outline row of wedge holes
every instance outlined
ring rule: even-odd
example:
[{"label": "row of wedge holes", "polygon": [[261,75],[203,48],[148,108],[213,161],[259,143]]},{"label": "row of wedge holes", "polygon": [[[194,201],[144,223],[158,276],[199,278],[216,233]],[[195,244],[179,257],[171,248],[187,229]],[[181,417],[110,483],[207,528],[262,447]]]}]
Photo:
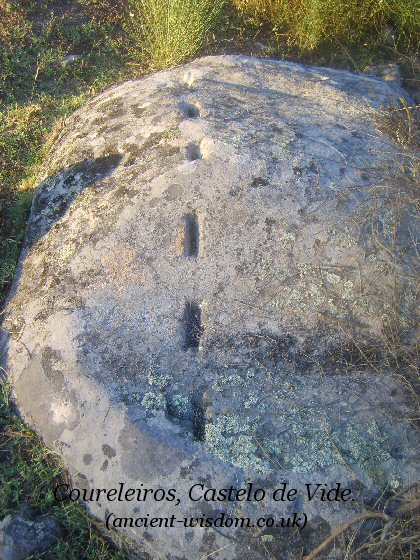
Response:
[{"label": "row of wedge holes", "polygon": [[[201,117],[200,110],[195,104],[187,102],[183,102],[180,104],[180,108],[184,115],[188,119],[194,119]],[[192,142],[188,144],[186,156],[188,161],[193,161],[197,160],[202,159],[202,155],[201,151],[200,146]]]},{"label": "row of wedge holes", "polygon": [[[202,304],[192,301],[187,301],[185,305],[184,314],[185,336],[185,348],[199,350],[201,347],[204,332]],[[200,247],[200,226],[197,214],[194,211],[185,215],[184,220],[184,256],[190,258],[198,258]],[[200,117],[200,110],[195,104],[184,102],[179,105],[186,118],[193,119]],[[194,161],[202,158],[200,146],[194,143],[190,143],[187,147],[187,161]]]}]

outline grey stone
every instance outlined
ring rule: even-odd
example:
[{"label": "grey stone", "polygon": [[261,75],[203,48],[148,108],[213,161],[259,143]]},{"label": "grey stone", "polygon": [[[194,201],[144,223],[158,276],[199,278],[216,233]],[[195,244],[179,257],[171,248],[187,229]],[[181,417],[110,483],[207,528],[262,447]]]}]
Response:
[{"label": "grey stone", "polygon": [[60,63],[62,67],[63,68],[64,68],[69,65],[73,64],[78,61],[82,60],[83,56],[84,55],[76,54],[70,54],[63,57],[63,58]]},{"label": "grey stone", "polygon": [[18,514],[8,515],[0,522],[0,560],[25,560],[35,553],[41,553],[46,551],[52,547],[59,539],[62,533],[60,525],[55,519],[47,516],[33,517],[23,512]]},{"label": "grey stone", "polygon": [[[62,455],[79,489],[119,488],[176,489],[180,504],[147,496],[145,501],[87,500],[91,512],[104,520],[110,512],[119,517],[213,517],[222,512],[246,517],[285,516],[304,509],[310,522],[309,545],[315,545],[316,526],[324,532],[365,509],[363,503],[380,494],[387,484],[396,488],[415,480],[417,437],[406,417],[411,413],[400,378],[392,369],[377,371],[384,345],[383,324],[393,311],[394,277],[388,273],[386,242],[394,235],[391,181],[410,181],[409,163],[401,174],[401,147],[384,132],[380,122],[383,106],[396,105],[405,92],[374,77],[249,57],[209,57],[107,90],[74,114],[54,145],[35,194],[24,247],[12,291],[3,316],[1,351],[21,413],[42,435],[46,443]],[[196,560],[220,549],[224,560],[251,559],[287,550],[290,558],[297,556],[295,533],[241,528],[192,528],[177,524],[173,527],[127,527],[126,534],[148,550],[152,557]],[[189,487],[199,483],[211,488],[244,487],[250,482],[270,493],[284,481],[299,491],[295,502],[255,501],[210,502],[189,500]],[[304,483],[338,483],[352,487],[355,501],[340,503],[308,500]],[[404,242],[404,278],[413,278],[415,219],[401,207],[397,237]],[[402,304],[410,305],[416,289],[408,280]],[[404,332],[408,339],[416,334],[406,312]]]},{"label": "grey stone", "polygon": [[402,77],[399,65],[394,63],[388,63],[390,64],[376,65],[378,66],[367,67],[363,72],[370,75],[378,77],[389,83],[398,87],[401,87],[402,83]]}]

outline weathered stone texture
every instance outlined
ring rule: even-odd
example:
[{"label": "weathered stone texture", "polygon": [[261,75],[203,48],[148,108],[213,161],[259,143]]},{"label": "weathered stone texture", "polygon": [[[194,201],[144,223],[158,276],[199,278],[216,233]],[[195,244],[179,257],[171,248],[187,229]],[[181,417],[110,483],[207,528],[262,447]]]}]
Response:
[{"label": "weathered stone texture", "polygon": [[0,523],[0,560],[25,560],[36,553],[43,553],[53,546],[63,534],[59,523],[55,519],[45,516],[34,517],[26,507],[26,511],[6,516]]},{"label": "weathered stone texture", "polygon": [[[202,58],[188,65],[110,88],[73,115],[56,142],[34,201],[17,280],[5,314],[3,341],[4,360],[22,413],[63,456],[72,472],[84,474],[74,484],[110,489],[122,480],[131,486],[178,488],[181,504],[177,507],[165,502],[140,504],[141,513],[156,515],[201,515],[207,509],[184,498],[189,486],[200,480],[213,487],[239,486],[252,479],[269,490],[285,480],[299,489],[303,482],[341,482],[355,488],[355,496],[365,501],[387,482],[398,488],[416,475],[411,461],[417,443],[408,423],[394,420],[407,412],[404,390],[392,372],[378,372],[384,324],[395,285],[385,266],[391,223],[388,184],[396,175],[401,148],[378,125],[381,108],[405,94],[376,78],[321,68],[310,68],[283,62],[230,56]],[[226,545],[218,559],[256,558],[265,545],[257,531],[245,531],[229,541],[234,531],[174,529],[130,530],[130,536],[169,558],[196,560]],[[313,525],[327,528],[361,510],[361,503],[335,504],[308,503],[299,498]],[[286,512],[285,504],[230,504],[230,513],[255,516]],[[133,503],[104,503],[90,506],[102,518],[107,507],[119,515],[133,515]],[[412,217],[403,215],[398,235],[403,241],[413,229]],[[402,266],[411,270],[411,249],[406,250]],[[415,288],[407,283],[407,307]],[[357,363],[360,348],[366,364]],[[371,222],[380,244],[373,241]]]}]

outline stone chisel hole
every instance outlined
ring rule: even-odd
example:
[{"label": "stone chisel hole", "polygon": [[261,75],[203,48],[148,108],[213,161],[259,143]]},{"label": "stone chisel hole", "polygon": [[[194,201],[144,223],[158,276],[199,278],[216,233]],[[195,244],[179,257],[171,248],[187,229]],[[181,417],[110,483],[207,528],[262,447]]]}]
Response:
[{"label": "stone chisel hole", "polygon": [[201,340],[204,330],[202,323],[202,311],[200,305],[195,302],[187,302],[185,308],[184,315],[185,327],[185,345],[186,349],[190,348],[199,349]]},{"label": "stone chisel hole", "polygon": [[201,117],[200,116],[200,112],[199,108],[195,105],[191,103],[185,102],[180,103],[180,108],[186,117],[190,119],[197,118]]},{"label": "stone chisel hole", "polygon": [[190,143],[187,147],[187,160],[189,161],[193,161],[197,160],[202,159],[202,155],[201,150],[199,145],[192,143]]},{"label": "stone chisel hole", "polygon": [[185,216],[184,248],[184,255],[188,257],[198,257],[199,251],[199,234],[200,236],[198,218],[195,213],[190,213]]},{"label": "stone chisel hole", "polygon": [[192,401],[193,413],[193,435],[195,440],[200,441],[204,441],[205,437],[205,413],[203,404],[202,399],[200,401],[197,399]]}]

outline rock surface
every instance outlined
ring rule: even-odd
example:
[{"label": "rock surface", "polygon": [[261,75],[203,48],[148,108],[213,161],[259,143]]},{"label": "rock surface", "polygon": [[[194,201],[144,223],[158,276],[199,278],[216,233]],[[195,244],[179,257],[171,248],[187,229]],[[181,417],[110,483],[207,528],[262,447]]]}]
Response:
[{"label": "rock surface", "polygon": [[393,85],[401,88],[402,82],[402,77],[400,68],[398,64],[393,64],[389,63],[391,64],[386,64],[368,67],[363,72],[373,76],[376,76]]},{"label": "rock surface", "polygon": [[[180,504],[149,494],[144,501],[95,500],[88,505],[96,516],[163,517],[242,516],[285,516],[304,511],[309,518],[301,540],[307,548],[315,545],[332,527],[357,513],[388,485],[396,489],[416,478],[413,459],[418,443],[410,424],[402,419],[409,412],[403,384],[390,368],[379,367],[384,349],[384,327],[394,316],[395,277],[389,273],[389,243],[401,242],[406,249],[398,265],[412,278],[414,218],[402,204],[395,230],[394,194],[412,181],[408,164],[401,175],[401,147],[382,130],[382,107],[395,103],[405,93],[376,78],[322,68],[310,68],[284,62],[231,56],[203,58],[187,65],[110,88],[73,115],[56,142],[35,197],[17,277],[3,317],[2,364],[9,373],[21,412],[41,433],[46,443],[62,454],[79,489],[148,488],[176,489]],[[127,527],[131,539],[145,543],[153,557],[197,560],[221,549],[213,558],[252,560],[268,553],[298,558],[302,547],[293,529],[190,528],[178,523],[172,528]],[[194,483],[214,488],[245,487],[250,482],[270,493],[284,482],[299,491],[293,502],[254,501],[210,502],[189,500],[188,491]],[[304,483],[338,483],[351,488],[355,501],[331,503],[308,499]],[[416,287],[408,279],[401,302],[407,339],[413,334],[412,305]]]},{"label": "rock surface", "polygon": [[69,54],[62,58],[61,63],[60,63],[62,67],[63,68],[76,62],[82,60],[83,56],[84,55],[76,54]]},{"label": "rock surface", "polygon": [[0,560],[25,560],[35,553],[43,553],[53,546],[59,539],[62,533],[60,525],[55,519],[45,516],[33,518],[25,513],[9,515],[0,522]]}]

